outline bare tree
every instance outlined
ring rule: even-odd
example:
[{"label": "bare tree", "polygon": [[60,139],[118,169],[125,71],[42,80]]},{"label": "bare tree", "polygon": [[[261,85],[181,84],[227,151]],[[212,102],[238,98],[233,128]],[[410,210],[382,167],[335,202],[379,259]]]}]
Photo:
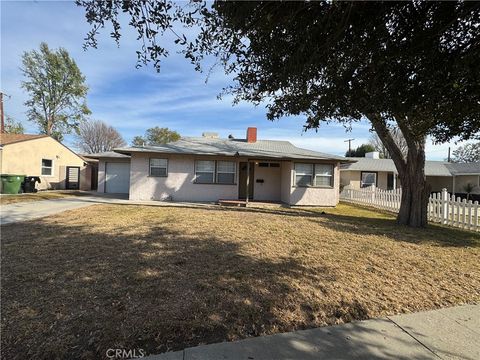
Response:
[{"label": "bare tree", "polygon": [[117,130],[111,126],[100,120],[94,120],[80,123],[79,132],[76,143],[77,147],[82,151],[86,153],[97,153],[110,151],[116,147],[126,146],[125,141]]},{"label": "bare tree", "polygon": [[[408,153],[408,146],[406,141],[400,129],[396,127],[390,129],[390,133],[393,140],[400,150],[404,158],[406,158]],[[391,159],[391,157],[389,152],[387,148],[382,141],[376,132],[374,132],[370,138],[369,142],[375,149],[375,151],[378,151],[381,158]]]}]

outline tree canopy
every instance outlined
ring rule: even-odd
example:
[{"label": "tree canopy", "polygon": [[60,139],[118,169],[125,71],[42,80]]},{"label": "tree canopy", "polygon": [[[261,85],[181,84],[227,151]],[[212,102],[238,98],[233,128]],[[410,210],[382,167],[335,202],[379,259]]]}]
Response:
[{"label": "tree canopy", "polygon": [[167,128],[161,128],[157,126],[152,128],[147,129],[144,136],[135,136],[132,141],[132,145],[140,146],[151,145],[160,145],[179,140],[181,136],[178,132],[171,130]]},{"label": "tree canopy", "polygon": [[41,43],[39,51],[35,50],[24,53],[22,57],[22,71],[25,78],[21,85],[27,92],[30,98],[24,103],[28,108],[27,116],[30,121],[34,122],[38,125],[40,132],[52,136],[58,140],[62,139],[64,135],[78,130],[79,124],[90,112],[86,104],[86,96],[88,89],[85,83],[85,79],[75,62],[63,47],[52,51],[46,43]]},{"label": "tree canopy", "polygon": [[[289,115],[305,115],[305,129],[318,128],[321,124],[336,121],[348,127],[362,119],[369,120],[395,163],[402,186],[402,201],[397,222],[414,226],[425,226],[427,219],[426,211],[429,191],[425,178],[425,143],[427,135],[437,142],[444,142],[455,138],[464,140],[478,137],[480,126],[480,14],[480,2],[341,2],[337,1],[305,2],[214,2],[212,6],[196,1],[181,7],[168,0],[135,2],[125,1],[98,2],[91,0],[78,0],[78,4],[85,7],[87,21],[93,26],[85,45],[96,46],[96,34],[107,22],[113,25],[112,35],[118,42],[120,38],[120,14],[126,14],[138,34],[140,43],[138,55],[140,63],[151,62],[159,71],[161,58],[169,53],[159,39],[167,30],[173,33],[185,56],[199,69],[205,56],[213,55],[229,74],[234,75],[234,83],[224,91],[233,93],[237,101],[245,100],[257,104],[267,102],[267,117],[272,120]],[[409,148],[406,157],[392,137],[389,130],[398,126]],[[177,32],[178,25],[198,29],[193,38]]]},{"label": "tree canopy", "polygon": [[468,143],[457,148],[452,152],[452,162],[461,163],[480,162],[480,141],[475,143]]},{"label": "tree canopy", "polygon": [[23,125],[20,121],[16,121],[12,116],[6,115],[5,120],[5,133],[12,134],[23,134],[25,130],[24,126]]},{"label": "tree canopy", "polygon": [[121,147],[126,145],[126,143],[119,132],[113,127],[100,120],[88,120],[90,121],[85,121],[80,124],[78,133],[76,137],[76,145],[82,152],[89,153],[98,153],[110,151],[117,147]]},{"label": "tree canopy", "polygon": [[356,149],[348,150],[345,154],[346,157],[365,157],[365,155],[366,153],[376,151],[376,150],[373,145],[369,144],[363,144],[359,146]]}]

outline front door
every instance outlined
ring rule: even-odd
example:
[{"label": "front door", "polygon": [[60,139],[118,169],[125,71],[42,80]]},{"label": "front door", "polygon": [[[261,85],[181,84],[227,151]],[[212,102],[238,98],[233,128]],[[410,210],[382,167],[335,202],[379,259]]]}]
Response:
[{"label": "front door", "polygon": [[[247,195],[247,174],[248,162],[240,162],[239,167],[239,199],[246,199]],[[250,162],[250,169],[248,193],[248,198],[253,200],[254,182],[254,170],[255,164],[252,162]]]},{"label": "front door", "polygon": [[78,190],[79,188],[80,172],[80,167],[76,167],[68,166],[66,168],[66,189],[69,190]]}]

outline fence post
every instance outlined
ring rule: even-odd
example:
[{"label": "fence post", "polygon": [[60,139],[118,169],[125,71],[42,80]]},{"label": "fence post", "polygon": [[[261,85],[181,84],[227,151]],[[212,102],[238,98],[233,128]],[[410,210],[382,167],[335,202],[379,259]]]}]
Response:
[{"label": "fence post", "polygon": [[447,223],[448,215],[448,192],[446,188],[443,188],[441,194],[441,202],[442,220],[442,224],[446,224]]}]

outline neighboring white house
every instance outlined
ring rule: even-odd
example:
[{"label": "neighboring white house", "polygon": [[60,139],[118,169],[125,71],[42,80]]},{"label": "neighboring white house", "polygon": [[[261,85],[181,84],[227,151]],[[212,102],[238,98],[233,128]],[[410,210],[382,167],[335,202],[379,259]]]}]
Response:
[{"label": "neighboring white house", "polygon": [[115,153],[97,154],[99,161],[99,179],[98,192],[128,192],[130,200],[163,200],[208,202],[212,201],[246,199],[261,201],[280,202],[291,205],[336,206],[339,200],[340,164],[353,161],[342,157],[299,148],[287,141],[257,140],[257,128],[248,128],[246,139],[220,139],[213,133],[206,133],[202,138],[183,138],[178,141],[159,146],[132,147],[115,149]]},{"label": "neighboring white house", "polygon": [[[394,189],[401,187],[397,171],[392,159],[379,159],[377,152],[366,153],[365,158],[348,158],[356,162],[342,164],[340,169],[342,186],[349,186],[355,189],[372,185],[374,184],[379,188],[387,190]],[[431,187],[432,192],[440,192],[444,187],[451,193],[465,193],[464,186],[469,183],[476,186],[473,193],[480,194],[480,163],[468,163],[464,164],[439,161],[426,161],[425,166],[425,173],[427,182]]]}]

